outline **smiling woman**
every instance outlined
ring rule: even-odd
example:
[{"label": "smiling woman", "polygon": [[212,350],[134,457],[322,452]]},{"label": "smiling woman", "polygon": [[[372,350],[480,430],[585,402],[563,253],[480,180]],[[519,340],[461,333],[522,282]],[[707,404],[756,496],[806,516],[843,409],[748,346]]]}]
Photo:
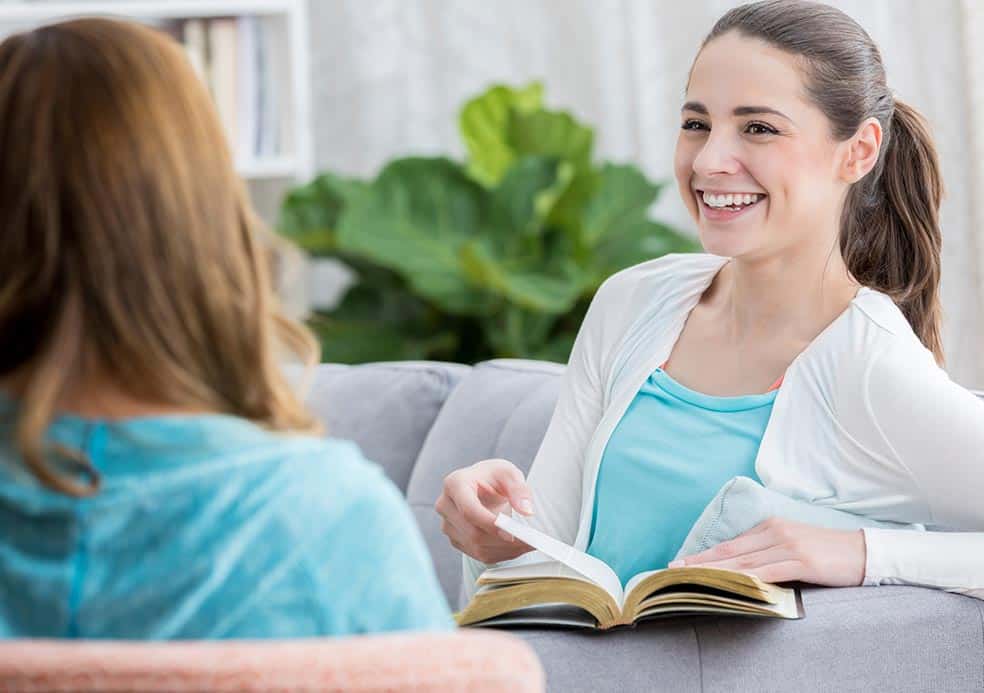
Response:
[{"label": "smiling woman", "polygon": [[539,529],[603,559],[621,575],[665,567],[708,502],[732,477],[747,476],[786,496],[846,513],[870,519],[967,532],[962,534],[887,529],[833,530],[771,522],[717,553],[693,559],[747,570],[769,581],[801,580],[836,586],[906,581],[946,588],[984,587],[984,464],[984,404],[943,372],[939,306],[941,178],[935,148],[922,116],[892,95],[877,46],[853,19],[824,3],[768,0],[732,9],[717,22],[698,51],[687,80],[674,164],[679,193],[695,222],[707,254],[659,258],[616,274],[598,291],[578,336],[556,409],[527,481],[508,460],[486,460],[449,475],[437,505],[448,537],[466,553],[466,586],[488,563],[521,556],[530,548],[497,536],[492,513],[510,504]]}]

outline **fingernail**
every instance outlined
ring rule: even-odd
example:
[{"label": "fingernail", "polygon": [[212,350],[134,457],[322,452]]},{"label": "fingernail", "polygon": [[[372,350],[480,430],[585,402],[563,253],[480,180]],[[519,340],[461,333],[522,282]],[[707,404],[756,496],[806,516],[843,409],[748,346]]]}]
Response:
[{"label": "fingernail", "polygon": [[684,566],[684,561],[679,559],[672,561],[668,564],[669,569],[670,568],[680,567]]},{"label": "fingernail", "polygon": [[520,510],[526,514],[533,514],[533,507],[531,501],[528,499],[524,499],[520,501]]},{"label": "fingernail", "polygon": [[498,533],[501,538],[507,541],[513,542],[513,537],[509,534],[504,531],[500,530],[499,529]]}]

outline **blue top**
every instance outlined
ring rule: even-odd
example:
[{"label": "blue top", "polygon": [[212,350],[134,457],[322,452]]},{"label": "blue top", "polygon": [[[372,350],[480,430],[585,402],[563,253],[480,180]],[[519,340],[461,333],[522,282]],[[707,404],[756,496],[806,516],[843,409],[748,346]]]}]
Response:
[{"label": "blue top", "polygon": [[587,552],[610,565],[624,584],[637,573],[666,567],[676,554],[697,518],[721,487],[733,477],[740,475],[758,479],[753,465],[778,391],[735,397],[713,397],[688,389],[657,368],[638,392],[610,437],[601,461],[596,487],[591,533]]},{"label": "blue top", "polygon": [[102,491],[87,500],[67,497],[42,488],[27,471],[11,444],[12,400],[0,399],[0,637],[131,638],[135,639],[270,638],[335,635],[408,629],[450,630],[454,624],[425,547],[403,497],[377,466],[366,461],[353,443],[269,432],[243,419],[224,415],[159,416],[110,421],[61,416],[52,423],[47,439],[83,451],[102,476]]}]

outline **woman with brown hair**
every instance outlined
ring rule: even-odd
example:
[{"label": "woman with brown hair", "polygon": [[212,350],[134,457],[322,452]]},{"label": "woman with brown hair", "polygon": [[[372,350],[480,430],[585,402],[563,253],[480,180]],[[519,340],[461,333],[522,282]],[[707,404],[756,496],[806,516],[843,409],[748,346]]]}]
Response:
[{"label": "woman with brown hair", "polygon": [[[436,505],[451,543],[465,553],[466,588],[486,565],[529,554],[530,547],[499,534],[494,513],[513,507],[538,528],[610,564],[621,577],[684,563],[746,570],[770,582],[797,580],[833,586],[909,583],[984,595],[984,403],[949,379],[942,367],[939,210],[943,189],[935,147],[924,119],[890,90],[879,50],[865,30],[842,11],[820,2],[769,0],[735,7],[719,20],[699,48],[686,82],[675,155],[675,179],[707,253],[664,257],[626,269],[609,279],[594,298],[573,348],[557,407],[527,479],[507,460],[483,460],[449,475]],[[790,517],[771,519],[698,555],[678,556],[689,533],[712,499],[739,477],[799,502],[803,517],[825,508],[843,529],[813,526]]]},{"label": "woman with brown hair", "polygon": [[0,637],[210,638],[310,636],[399,629],[451,627],[450,615],[417,529],[397,489],[349,443],[318,437],[319,427],[285,380],[281,364],[290,354],[311,365],[319,358],[316,343],[306,329],[283,316],[272,293],[257,222],[248,204],[210,98],[176,43],[144,25],[85,18],[14,35],[0,45],[0,393]]}]

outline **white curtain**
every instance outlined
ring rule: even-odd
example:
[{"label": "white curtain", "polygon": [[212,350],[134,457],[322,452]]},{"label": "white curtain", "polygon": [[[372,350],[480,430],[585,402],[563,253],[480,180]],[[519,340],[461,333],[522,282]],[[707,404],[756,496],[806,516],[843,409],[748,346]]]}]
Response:
[{"label": "white curtain", "polygon": [[[457,111],[463,101],[494,82],[544,81],[550,105],[569,109],[596,128],[596,153],[601,158],[638,163],[654,180],[672,178],[672,159],[685,76],[702,37],[725,10],[740,3],[729,0],[496,0],[310,0],[311,4],[316,158],[319,168],[364,176],[374,174],[389,158],[414,153],[462,155],[456,124]],[[976,156],[968,145],[972,132],[983,128],[984,99],[977,90],[976,129],[967,87],[984,79],[981,0],[843,0],[830,3],[849,13],[865,27],[882,49],[891,86],[901,98],[919,108],[934,126],[948,193],[943,209],[945,334],[950,371],[955,380],[971,387],[984,387],[984,239],[978,230],[984,217],[984,173],[980,166],[984,151],[978,137]],[[655,216],[689,229],[693,225],[671,185],[653,210]],[[972,26],[978,27],[977,40],[971,41]]]},{"label": "white curtain", "polygon": [[[967,244],[965,250],[969,258],[968,264],[972,270],[976,270],[976,297],[969,297],[967,315],[973,326],[968,329],[967,369],[968,377],[976,382],[979,388],[984,380],[984,300],[984,3],[979,0],[962,0],[961,8],[964,31],[961,44],[964,51],[966,101],[969,127],[966,133],[968,146],[964,148],[968,166],[968,174],[966,190],[968,216],[961,221],[965,224]],[[960,378],[955,371],[953,377]]]}]

